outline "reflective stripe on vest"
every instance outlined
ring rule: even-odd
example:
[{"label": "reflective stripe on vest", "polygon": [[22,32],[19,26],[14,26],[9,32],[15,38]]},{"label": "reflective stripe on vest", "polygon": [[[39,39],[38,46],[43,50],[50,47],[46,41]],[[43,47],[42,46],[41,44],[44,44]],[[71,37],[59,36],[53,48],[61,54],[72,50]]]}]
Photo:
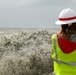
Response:
[{"label": "reflective stripe on vest", "polygon": [[64,64],[74,66],[76,66],[76,62],[66,62],[58,60],[58,56],[56,48],[56,44],[57,36],[55,34],[54,41],[54,48],[55,58],[52,58],[53,60],[59,64]]}]

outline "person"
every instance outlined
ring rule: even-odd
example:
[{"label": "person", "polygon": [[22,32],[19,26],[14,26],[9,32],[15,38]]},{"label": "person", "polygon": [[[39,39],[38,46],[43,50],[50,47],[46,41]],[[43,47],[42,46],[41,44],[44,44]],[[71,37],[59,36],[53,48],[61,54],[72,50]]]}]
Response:
[{"label": "person", "polygon": [[67,8],[65,9],[64,9],[60,12],[58,20],[55,22],[55,24],[60,25],[60,30],[57,34],[53,34],[51,38],[52,44],[52,58],[54,62],[54,69],[55,75],[76,75],[76,13],[73,9]]}]

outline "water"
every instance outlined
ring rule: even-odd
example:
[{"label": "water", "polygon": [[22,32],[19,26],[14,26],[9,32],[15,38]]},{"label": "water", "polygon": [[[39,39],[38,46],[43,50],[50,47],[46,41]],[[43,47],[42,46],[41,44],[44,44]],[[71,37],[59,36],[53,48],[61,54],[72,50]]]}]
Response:
[{"label": "water", "polygon": [[59,28],[0,28],[0,31],[5,32],[19,32],[27,30],[37,31],[40,30],[47,30],[52,32],[57,31],[59,31]]},{"label": "water", "polygon": [[50,58],[51,52],[51,39],[50,39],[53,33],[58,31],[58,28],[57,30],[55,29],[25,29],[21,28],[23,29],[16,28],[12,29],[13,28],[7,29],[8,28],[4,29],[1,28],[0,31],[1,31],[0,36],[0,75],[50,75],[53,71],[53,66],[51,56]]}]

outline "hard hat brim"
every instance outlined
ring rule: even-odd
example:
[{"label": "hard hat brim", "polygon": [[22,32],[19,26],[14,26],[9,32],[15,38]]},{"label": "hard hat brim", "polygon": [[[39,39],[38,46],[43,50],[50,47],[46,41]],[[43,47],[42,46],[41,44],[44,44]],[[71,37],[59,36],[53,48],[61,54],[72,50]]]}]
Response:
[{"label": "hard hat brim", "polygon": [[76,22],[76,19],[72,20],[66,21],[61,21],[59,20],[54,23],[58,25],[59,25],[72,23]]}]

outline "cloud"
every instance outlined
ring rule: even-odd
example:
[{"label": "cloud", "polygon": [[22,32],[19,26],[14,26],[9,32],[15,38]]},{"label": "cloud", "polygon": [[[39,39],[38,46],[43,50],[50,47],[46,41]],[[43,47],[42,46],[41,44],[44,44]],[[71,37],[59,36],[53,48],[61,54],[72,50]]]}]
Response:
[{"label": "cloud", "polygon": [[0,6],[17,6],[24,5],[28,5],[36,3],[38,0],[0,0]]},{"label": "cloud", "polygon": [[50,6],[48,5],[53,6],[59,5],[57,6],[62,5],[68,5],[75,4],[76,2],[76,0],[56,0],[58,1],[54,0],[38,0],[38,3],[36,4],[41,5]]},{"label": "cloud", "polygon": [[0,0],[0,6],[7,6],[5,7],[11,6],[9,7],[14,6],[12,7],[19,6],[51,6],[62,5],[66,4],[64,5],[71,5],[71,3],[75,4],[76,2],[75,0],[63,0],[65,1],[61,0],[56,0],[58,1],[54,0]]},{"label": "cloud", "polygon": [[39,26],[46,27],[50,27],[51,23],[53,27],[54,26],[54,22],[56,21],[61,10],[67,7],[68,7],[76,9],[75,7],[76,5],[76,1],[74,0],[63,0],[65,1],[61,0],[0,0],[0,16],[1,16],[0,18],[1,22],[0,20],[0,25],[6,27],[4,26],[13,27],[11,26],[16,27],[29,27],[27,26],[32,27],[41,27]]}]

